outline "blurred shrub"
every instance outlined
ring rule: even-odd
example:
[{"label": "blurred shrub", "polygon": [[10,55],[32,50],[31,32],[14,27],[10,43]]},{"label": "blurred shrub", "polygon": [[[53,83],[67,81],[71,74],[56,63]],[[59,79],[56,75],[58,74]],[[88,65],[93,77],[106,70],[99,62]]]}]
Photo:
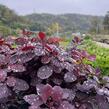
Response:
[{"label": "blurred shrub", "polygon": [[4,36],[8,36],[7,35],[11,34],[11,29],[9,28],[10,27],[0,26],[0,34]]}]

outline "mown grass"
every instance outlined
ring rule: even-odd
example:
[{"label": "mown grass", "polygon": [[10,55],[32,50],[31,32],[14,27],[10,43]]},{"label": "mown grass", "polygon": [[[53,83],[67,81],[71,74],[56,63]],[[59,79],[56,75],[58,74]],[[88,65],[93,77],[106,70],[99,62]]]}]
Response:
[{"label": "mown grass", "polygon": [[[94,67],[99,67],[101,70],[103,75],[109,75],[109,49],[108,48],[104,48],[99,46],[94,42],[90,39],[85,39],[82,44],[82,45],[79,46],[80,49],[83,49],[87,51],[91,54],[95,54],[96,56],[96,61],[94,62],[87,62],[85,63],[90,64]],[[64,48],[67,47],[68,44],[69,46],[70,40],[66,40],[68,41],[62,42],[60,43],[62,47],[63,46]]]}]

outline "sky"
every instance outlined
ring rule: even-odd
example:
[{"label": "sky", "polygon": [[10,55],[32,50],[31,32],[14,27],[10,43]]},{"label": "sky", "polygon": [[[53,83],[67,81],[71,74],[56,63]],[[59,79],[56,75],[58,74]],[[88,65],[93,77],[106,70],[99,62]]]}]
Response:
[{"label": "sky", "polygon": [[0,4],[3,4],[14,10],[14,11],[20,15],[25,15],[30,14],[35,12],[36,13],[48,13],[57,14],[72,13],[76,13],[92,15],[105,15],[108,10],[109,12],[109,0],[0,0]]}]

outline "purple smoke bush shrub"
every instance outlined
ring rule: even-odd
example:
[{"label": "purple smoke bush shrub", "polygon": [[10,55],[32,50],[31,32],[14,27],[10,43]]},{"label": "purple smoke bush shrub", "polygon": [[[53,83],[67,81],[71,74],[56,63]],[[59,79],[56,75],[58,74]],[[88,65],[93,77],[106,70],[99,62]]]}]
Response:
[{"label": "purple smoke bush shrub", "polygon": [[[18,37],[17,39],[13,39],[9,40],[8,38],[5,39],[1,38],[0,41],[0,109],[109,109],[109,76],[102,76],[99,69],[94,69],[91,65],[84,64],[84,60],[95,61],[96,57],[95,55],[89,55],[86,51],[78,49],[78,44],[82,43],[80,38],[76,37],[72,40],[72,45],[66,50],[60,47],[57,39],[53,38],[50,39],[46,37],[45,33],[39,32],[38,37],[34,38],[27,36],[33,34],[30,32],[25,32],[23,29],[23,37]],[[14,44],[17,47],[13,47]]]}]

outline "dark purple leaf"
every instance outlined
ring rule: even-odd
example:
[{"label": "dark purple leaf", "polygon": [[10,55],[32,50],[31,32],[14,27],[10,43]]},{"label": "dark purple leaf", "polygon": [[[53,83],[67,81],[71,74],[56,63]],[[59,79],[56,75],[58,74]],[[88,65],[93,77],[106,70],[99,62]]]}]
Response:
[{"label": "dark purple leaf", "polygon": [[24,96],[24,98],[23,99],[31,105],[37,107],[37,108],[42,104],[43,104],[42,100],[41,99],[38,95],[33,94],[29,95]]},{"label": "dark purple leaf", "polygon": [[35,57],[35,54],[32,52],[29,52],[25,53],[19,54],[19,58],[18,62],[21,63],[25,63],[31,60]]},{"label": "dark purple leaf", "polygon": [[76,96],[76,92],[73,90],[69,89],[65,88],[67,89],[63,89],[63,99],[69,100],[70,101],[74,100],[75,96]]},{"label": "dark purple leaf", "polygon": [[81,91],[88,91],[93,88],[97,89],[96,88],[97,86],[97,82],[95,80],[89,79],[87,81],[83,81],[85,82],[81,85],[82,84],[77,84],[77,88]]},{"label": "dark purple leaf", "polygon": [[61,101],[63,95],[63,91],[61,87],[59,86],[54,86],[53,89],[52,96],[54,101]]},{"label": "dark purple leaf", "polygon": [[11,95],[10,91],[6,85],[1,83],[0,84],[0,99],[5,98],[6,98]]},{"label": "dark purple leaf", "polygon": [[103,79],[104,81],[109,83],[109,76],[104,76]]},{"label": "dark purple leaf", "polygon": [[5,80],[7,76],[7,72],[4,71],[6,70],[0,70],[0,82],[6,81]]},{"label": "dark purple leaf", "polygon": [[69,72],[73,72],[74,68],[74,65],[70,64],[72,63],[66,62],[63,64],[63,68],[69,71]]},{"label": "dark purple leaf", "polygon": [[12,64],[14,65],[10,65],[9,64],[8,69],[14,72],[24,72],[26,70],[24,66],[21,64]]},{"label": "dark purple leaf", "polygon": [[53,93],[52,86],[51,86],[48,84],[42,87],[42,85],[41,85],[37,87],[36,86],[38,93],[38,94],[42,99],[45,104],[47,100],[52,94]]},{"label": "dark purple leaf", "polygon": [[18,63],[17,62],[19,58],[19,55],[17,54],[13,54],[15,55],[11,55],[9,63],[12,64]]},{"label": "dark purple leaf", "polygon": [[23,91],[25,91],[29,89],[29,86],[27,82],[21,79],[16,78],[16,82],[14,88],[14,90]]},{"label": "dark purple leaf", "polygon": [[61,73],[63,69],[62,67],[58,67],[53,65],[52,67],[54,72],[57,73]]},{"label": "dark purple leaf", "polygon": [[6,60],[6,56],[2,54],[0,54],[0,65],[6,64],[7,63]]},{"label": "dark purple leaf", "polygon": [[44,56],[45,55],[45,51],[41,45],[40,45],[36,47],[34,51],[36,56]]},{"label": "dark purple leaf", "polygon": [[37,76],[41,79],[45,79],[49,78],[52,74],[53,73],[53,69],[49,66],[45,65],[47,66],[43,66],[40,68],[39,69],[37,73]]},{"label": "dark purple leaf", "polygon": [[30,106],[29,109],[42,109],[40,107],[34,106]]},{"label": "dark purple leaf", "polygon": [[63,101],[58,109],[77,109],[75,107],[68,102],[67,101]]},{"label": "dark purple leaf", "polygon": [[9,77],[7,77],[7,81],[6,82],[9,87],[14,87],[16,84],[16,78],[15,78],[11,76]]},{"label": "dark purple leaf", "polygon": [[61,85],[63,80],[60,78],[61,79],[57,78],[54,77],[52,80],[56,85]]},{"label": "dark purple leaf", "polygon": [[48,64],[51,60],[51,57],[46,55],[41,58],[41,62],[44,64]]},{"label": "dark purple leaf", "polygon": [[73,82],[77,80],[77,77],[71,72],[67,72],[64,77],[64,80],[67,82]]}]

